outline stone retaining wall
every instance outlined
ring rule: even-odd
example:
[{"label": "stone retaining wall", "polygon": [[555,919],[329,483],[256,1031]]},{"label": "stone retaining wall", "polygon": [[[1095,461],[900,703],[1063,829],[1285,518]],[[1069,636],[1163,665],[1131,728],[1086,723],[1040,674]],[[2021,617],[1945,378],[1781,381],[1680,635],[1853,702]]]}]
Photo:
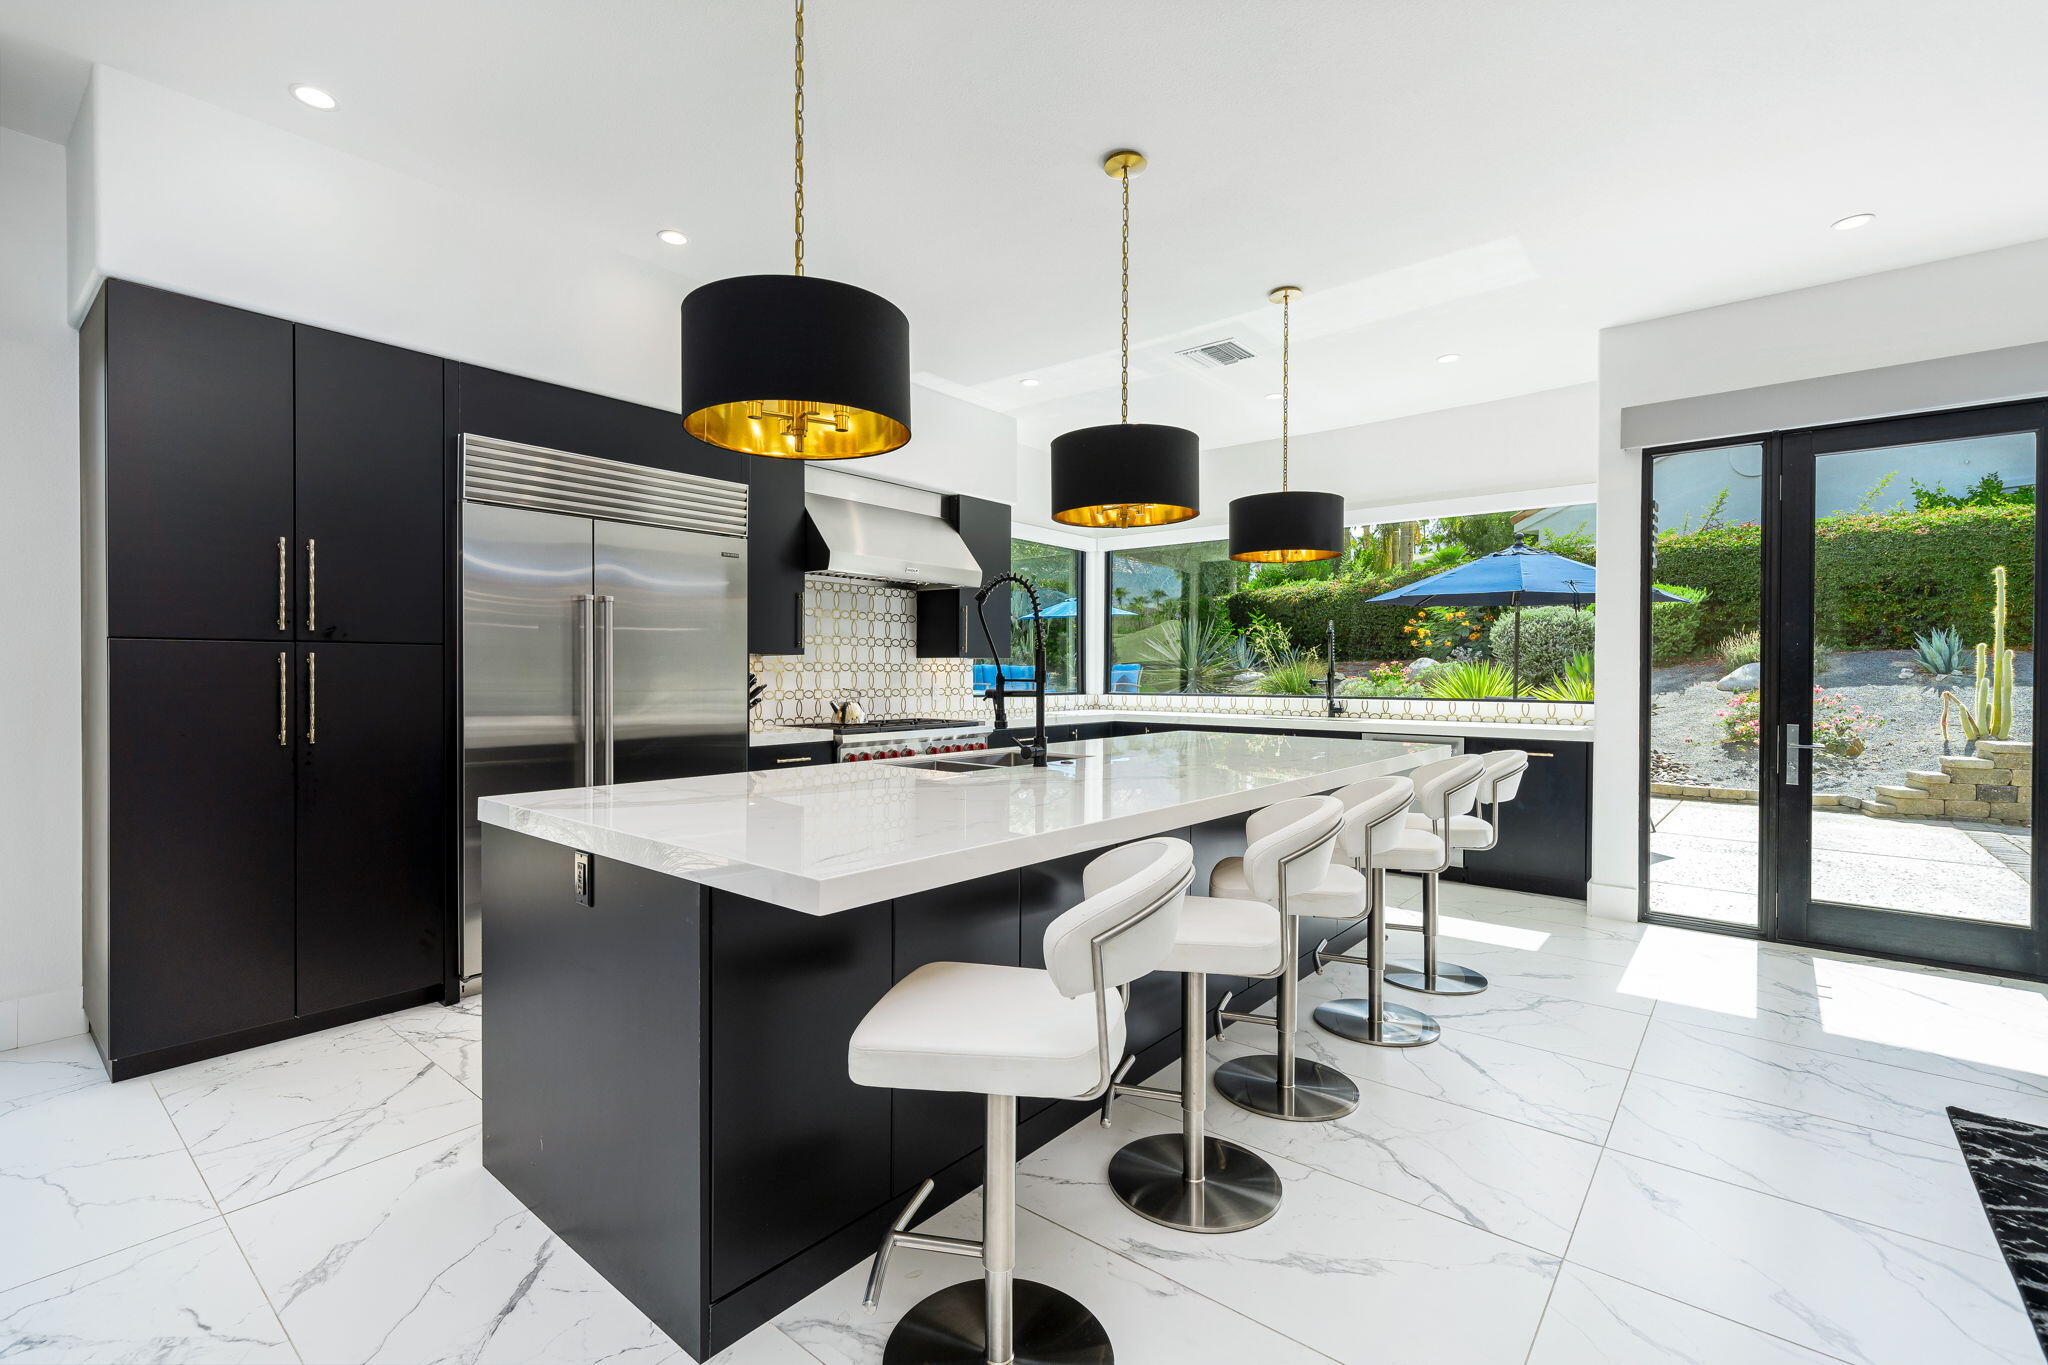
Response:
[{"label": "stone retaining wall", "polygon": [[[1871,797],[1839,793],[1814,793],[1813,806],[1857,809],[1875,818],[1967,819],[2030,826],[2032,742],[1983,740],[1977,743],[1974,756],[1938,758],[1939,769],[1909,770],[1905,786],[1879,785]],[[1656,797],[1754,804],[1758,798],[1757,790],[1652,782],[1649,794]]]}]

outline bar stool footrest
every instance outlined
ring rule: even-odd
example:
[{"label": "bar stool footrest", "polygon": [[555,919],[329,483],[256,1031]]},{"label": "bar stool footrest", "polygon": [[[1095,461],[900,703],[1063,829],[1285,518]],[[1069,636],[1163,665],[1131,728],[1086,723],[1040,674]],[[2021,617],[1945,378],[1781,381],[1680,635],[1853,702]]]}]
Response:
[{"label": "bar stool footrest", "polygon": [[[976,1279],[951,1285],[925,1298],[898,1323],[886,1345],[882,1365],[986,1365],[986,1307],[983,1281]],[[1036,1281],[1019,1279],[1014,1282],[1014,1365],[1113,1365],[1114,1357],[1106,1330],[1086,1307],[1062,1291]]]}]

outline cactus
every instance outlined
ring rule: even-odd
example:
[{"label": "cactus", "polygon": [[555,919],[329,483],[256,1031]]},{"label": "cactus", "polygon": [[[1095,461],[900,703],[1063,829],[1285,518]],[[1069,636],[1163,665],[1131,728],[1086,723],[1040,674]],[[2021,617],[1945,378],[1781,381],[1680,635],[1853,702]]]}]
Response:
[{"label": "cactus", "polygon": [[1974,682],[1972,698],[1967,706],[1952,692],[1943,693],[1942,726],[1946,745],[1949,708],[1953,704],[1967,742],[1974,743],[1981,739],[2008,739],[2013,721],[2015,650],[2006,647],[2007,569],[2002,565],[1994,568],[1993,640],[1988,644],[1979,642],[1974,649]]}]

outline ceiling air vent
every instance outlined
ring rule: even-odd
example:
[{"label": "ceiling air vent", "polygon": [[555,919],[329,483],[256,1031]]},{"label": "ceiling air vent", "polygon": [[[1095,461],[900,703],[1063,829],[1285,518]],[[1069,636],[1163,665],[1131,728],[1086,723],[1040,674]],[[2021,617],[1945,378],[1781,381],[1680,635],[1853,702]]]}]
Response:
[{"label": "ceiling air vent", "polygon": [[1230,366],[1253,357],[1253,353],[1233,339],[1226,338],[1177,351],[1177,355],[1200,368],[1218,368]]}]

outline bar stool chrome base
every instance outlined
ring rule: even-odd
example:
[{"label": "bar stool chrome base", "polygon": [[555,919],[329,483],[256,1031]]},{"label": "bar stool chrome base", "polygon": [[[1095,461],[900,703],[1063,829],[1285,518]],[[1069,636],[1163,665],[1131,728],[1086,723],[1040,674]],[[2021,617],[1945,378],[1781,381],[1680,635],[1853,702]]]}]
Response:
[{"label": "bar stool chrome base", "polygon": [[1437,1020],[1425,1013],[1399,1004],[1387,1003],[1381,1005],[1378,1030],[1374,1030],[1371,1001],[1347,998],[1323,1003],[1313,1013],[1314,1022],[1326,1031],[1350,1041],[1370,1046],[1394,1048],[1413,1048],[1437,1042],[1441,1034],[1441,1027]]},{"label": "bar stool chrome base", "polygon": [[[905,1315],[890,1335],[883,1356],[884,1365],[987,1365],[985,1287],[979,1279],[955,1283],[925,1298]],[[1014,1280],[1014,1331],[1012,1360],[1018,1365],[1113,1365],[1114,1356],[1107,1333],[1097,1318],[1073,1297],[1035,1280]]]},{"label": "bar stool chrome base", "polygon": [[1385,977],[1388,984],[1416,992],[1451,996],[1477,994],[1487,989],[1488,979],[1477,970],[1452,963],[1437,963],[1433,976],[1418,959],[1389,962]]},{"label": "bar stool chrome base", "polygon": [[1184,1168],[1185,1140],[1180,1133],[1165,1133],[1138,1139],[1119,1149],[1111,1159],[1107,1177],[1112,1190],[1129,1209],[1158,1224],[1188,1232],[1223,1233],[1245,1230],[1266,1222],[1280,1208],[1282,1184],[1275,1169],[1257,1154],[1234,1143],[1212,1137],[1203,1137],[1203,1180],[1187,1181]]},{"label": "bar stool chrome base", "polygon": [[1291,1084],[1282,1084],[1281,1057],[1270,1054],[1254,1054],[1227,1061],[1214,1073],[1217,1092],[1242,1109],[1269,1117],[1298,1122],[1321,1122],[1343,1117],[1356,1109],[1361,1095],[1357,1087],[1345,1074],[1313,1060],[1297,1057],[1292,1059]]}]

